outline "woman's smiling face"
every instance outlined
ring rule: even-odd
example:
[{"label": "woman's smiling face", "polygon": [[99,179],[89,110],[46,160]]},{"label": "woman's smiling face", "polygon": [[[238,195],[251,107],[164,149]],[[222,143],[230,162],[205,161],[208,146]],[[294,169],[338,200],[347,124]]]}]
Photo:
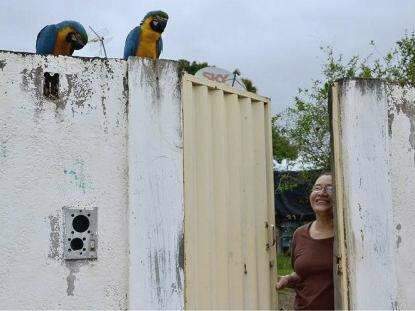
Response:
[{"label": "woman's smiling face", "polygon": [[310,195],[310,203],[314,212],[317,213],[323,213],[332,212],[332,190],[333,192],[332,183],[332,175],[321,175],[316,181],[313,187],[313,189]]}]

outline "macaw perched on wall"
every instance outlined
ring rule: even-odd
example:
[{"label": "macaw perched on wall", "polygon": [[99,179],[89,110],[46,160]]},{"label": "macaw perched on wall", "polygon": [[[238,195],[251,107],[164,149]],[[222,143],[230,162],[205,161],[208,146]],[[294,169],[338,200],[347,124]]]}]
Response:
[{"label": "macaw perched on wall", "polygon": [[131,30],[126,39],[124,51],[124,59],[126,59],[130,56],[134,56],[145,57],[155,59],[159,58],[160,55],[163,48],[163,44],[161,36],[167,24],[168,18],[167,12],[159,11],[151,11],[145,15],[140,25]]},{"label": "macaw perched on wall", "polygon": [[36,42],[36,53],[44,55],[50,54],[57,55],[73,55],[74,50],[78,50],[85,46],[88,41],[88,36],[83,26],[79,23],[75,21],[64,21],[57,24],[45,26],[38,34]]}]

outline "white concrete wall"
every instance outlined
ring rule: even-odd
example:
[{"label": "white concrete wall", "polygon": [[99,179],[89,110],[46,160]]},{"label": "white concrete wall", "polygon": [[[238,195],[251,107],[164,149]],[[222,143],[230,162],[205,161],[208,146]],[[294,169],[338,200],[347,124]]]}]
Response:
[{"label": "white concrete wall", "polygon": [[[0,52],[0,308],[59,309],[185,309],[185,264],[184,233],[191,240],[192,234],[184,229],[184,187],[183,124],[181,82],[176,62],[163,60],[154,61],[132,58],[128,61],[48,56]],[[249,122],[254,121],[257,127],[251,134],[249,158],[243,160],[245,167],[256,167],[253,181],[242,191],[251,198],[260,193],[257,211],[258,217],[252,224],[252,239],[258,238],[254,251],[246,255],[253,258],[258,250],[260,260],[246,264],[254,272],[257,261],[262,274],[249,273],[250,285],[259,297],[257,306],[264,308],[271,305],[275,295],[272,279],[275,275],[269,265],[276,255],[266,249],[266,243],[272,241],[272,232],[263,226],[267,218],[273,219],[272,184],[272,177],[268,99],[210,82],[206,87],[227,93],[234,108],[239,112],[238,96],[246,97],[241,104],[253,112]],[[98,259],[65,261],[63,256],[63,207],[98,208]],[[43,95],[44,72],[60,73],[59,99],[51,100]],[[237,245],[231,242],[227,247],[223,244],[222,260],[227,252],[238,265],[230,264],[238,280],[245,275],[241,255],[231,255]],[[192,267],[212,276],[223,270],[228,261],[218,260],[217,264],[208,267],[198,264]],[[241,136],[236,125],[227,135],[227,144],[236,143]],[[202,150],[203,140],[194,135],[195,140],[188,147]],[[203,299],[214,299],[214,293],[223,290],[217,287],[203,294]],[[203,113],[187,123],[200,122],[201,130],[206,122]],[[241,233],[234,228],[230,241],[242,241]],[[200,183],[193,188],[199,194],[210,195]],[[186,104],[191,108],[200,98],[194,96]],[[203,293],[202,282],[194,282],[197,291]],[[215,139],[224,142],[215,126]],[[220,181],[223,170],[217,169],[216,178]],[[212,194],[215,198],[221,190],[217,186]],[[207,81],[196,79],[195,84],[204,85]],[[243,305],[231,301],[228,306],[233,307]],[[238,113],[232,122],[242,122]],[[241,162],[231,161],[236,169]],[[231,292],[235,286],[242,288],[242,284],[228,287]],[[214,230],[228,230],[220,226]],[[250,127],[241,126],[248,132]]]},{"label": "white concrete wall", "polygon": [[[126,62],[118,60],[85,59],[66,57],[44,57],[35,55],[1,52],[0,57],[0,275],[0,309],[28,308],[33,309],[125,309],[128,303],[128,224],[127,220],[128,196],[127,127],[127,115]],[[63,261],[63,227],[62,210],[63,206],[98,207],[98,260]],[[53,101],[43,98],[42,84],[44,71],[60,73],[60,99]]]},{"label": "white concrete wall", "polygon": [[412,259],[415,248],[415,192],[412,184],[415,177],[415,94],[414,88],[403,88],[395,84],[389,84],[376,80],[346,80],[338,83],[334,110],[333,120],[337,120],[339,124],[335,125],[334,133],[339,144],[335,149],[337,159],[341,158],[341,162],[336,162],[335,172],[342,186],[336,189],[337,196],[345,198],[338,204],[344,209],[337,214],[343,216],[345,231],[345,249],[343,256],[347,263],[349,307],[353,309],[415,309],[415,265]]},{"label": "white concrete wall", "polygon": [[130,99],[129,106],[129,130],[129,195],[130,201],[129,222],[130,266],[129,292],[130,300],[129,307],[133,309],[184,309],[184,274],[183,223],[184,219],[183,192],[183,158],[182,113],[179,77],[176,62],[159,60],[155,63],[147,59],[130,58],[128,62]]}]

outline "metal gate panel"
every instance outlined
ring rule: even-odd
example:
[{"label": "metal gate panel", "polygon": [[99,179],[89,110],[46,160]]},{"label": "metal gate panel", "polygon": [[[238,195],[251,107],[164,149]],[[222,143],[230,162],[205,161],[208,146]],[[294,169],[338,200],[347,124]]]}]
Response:
[{"label": "metal gate panel", "polygon": [[186,74],[182,78],[182,89],[184,144],[185,234],[185,298],[186,308],[223,309],[268,309],[276,306],[275,281],[275,253],[272,236],[274,227],[271,136],[269,99],[251,93],[239,91],[222,84],[215,83]]}]

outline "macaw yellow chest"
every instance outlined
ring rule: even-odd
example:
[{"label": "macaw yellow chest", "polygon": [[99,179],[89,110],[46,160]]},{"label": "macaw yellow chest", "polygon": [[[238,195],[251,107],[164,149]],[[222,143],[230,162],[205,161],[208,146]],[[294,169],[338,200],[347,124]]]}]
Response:
[{"label": "macaw yellow chest", "polygon": [[66,38],[68,34],[71,30],[70,28],[65,28],[61,30],[58,33],[56,40],[55,46],[53,51],[53,55],[72,55],[73,51],[71,44],[66,39]]},{"label": "macaw yellow chest", "polygon": [[136,56],[149,58],[156,59],[157,57],[157,50],[156,43],[159,38],[160,38],[160,34],[153,32],[144,32],[144,34],[142,33],[140,37],[140,43],[138,48],[136,51]]}]

